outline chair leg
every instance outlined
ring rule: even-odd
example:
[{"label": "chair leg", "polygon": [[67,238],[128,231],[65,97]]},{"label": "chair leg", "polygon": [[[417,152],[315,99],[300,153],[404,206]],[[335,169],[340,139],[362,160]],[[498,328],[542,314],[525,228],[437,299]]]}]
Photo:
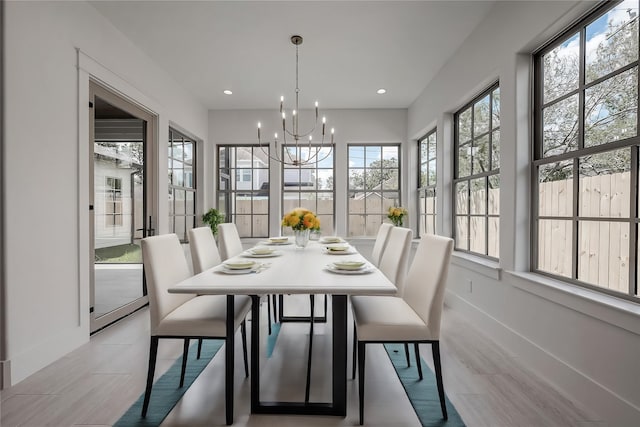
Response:
[{"label": "chair leg", "polygon": [[447,421],[448,417],[445,400],[445,395],[443,385],[441,365],[439,345],[439,341],[434,341],[436,342],[432,342],[432,351],[434,363],[436,378],[438,391],[443,418]]},{"label": "chair leg", "polygon": [[418,343],[414,343],[415,354],[417,369],[418,367],[419,379],[422,380],[423,376],[421,362],[419,349],[419,345]]},{"label": "chair leg", "polygon": [[158,337],[151,336],[150,346],[149,361],[148,370],[147,381],[141,416],[145,418],[147,413],[153,381],[155,369],[157,355],[158,343]]},{"label": "chair leg", "polygon": [[201,355],[202,346],[203,342],[203,340],[201,337],[198,341],[197,355],[197,359],[200,359]]},{"label": "chair leg", "polygon": [[246,320],[243,320],[241,324],[241,332],[243,349],[244,363],[245,373],[245,377],[248,378],[249,376],[248,365],[247,348],[246,327]]},{"label": "chair leg", "polygon": [[410,359],[409,348],[408,343],[404,343],[405,355],[407,363],[407,367],[410,367]]},{"label": "chair leg", "polygon": [[353,355],[352,360],[352,379],[355,380],[356,374],[357,360],[356,362],[357,348],[357,331],[355,322],[354,321],[353,330],[353,342],[352,351]]},{"label": "chair leg", "polygon": [[310,381],[311,369],[313,346],[314,322],[315,299],[315,295],[310,295],[310,322],[309,341],[308,358],[306,378],[305,395],[305,403],[309,403],[310,387]]},{"label": "chair leg", "polygon": [[277,303],[277,298],[275,294],[272,295],[273,313],[273,319],[274,323],[276,323],[278,322]]},{"label": "chair leg", "polygon": [[365,343],[361,342],[358,342],[358,359],[359,393],[359,424],[363,426],[364,410],[364,400],[365,366]]},{"label": "chair leg", "polygon": [[182,364],[180,381],[179,388],[183,387],[187,361],[190,338],[185,338],[184,340]]},{"label": "chair leg", "polygon": [[271,304],[271,300],[269,295],[267,295],[268,315],[268,319],[267,323],[268,327],[268,334],[270,335],[272,334],[271,315],[272,311]]}]

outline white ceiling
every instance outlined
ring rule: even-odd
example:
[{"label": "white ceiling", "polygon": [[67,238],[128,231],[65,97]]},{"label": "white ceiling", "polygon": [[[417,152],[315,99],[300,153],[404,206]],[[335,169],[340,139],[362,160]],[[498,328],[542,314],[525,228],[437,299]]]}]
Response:
[{"label": "white ceiling", "polygon": [[[300,60],[300,108],[310,108],[317,99],[323,108],[406,108],[413,102],[430,80],[487,14],[494,1],[456,1],[118,1],[91,1],[92,5],[135,44],[209,109],[246,109],[277,108],[281,94],[285,96],[287,106],[291,106],[295,88],[295,47],[290,41],[290,36],[298,33],[305,39],[299,50]],[[380,87],[388,89],[385,95],[375,94]],[[233,96],[223,95],[223,89],[233,90]]]}]

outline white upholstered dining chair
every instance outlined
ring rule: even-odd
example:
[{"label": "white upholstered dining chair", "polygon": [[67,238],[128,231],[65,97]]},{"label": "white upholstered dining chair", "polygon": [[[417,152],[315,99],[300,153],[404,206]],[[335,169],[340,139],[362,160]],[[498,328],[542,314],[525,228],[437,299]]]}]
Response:
[{"label": "white upholstered dining chair", "polygon": [[[210,227],[200,227],[188,230],[189,241],[193,270],[194,274],[198,274],[221,263],[221,260],[214,236]],[[202,344],[202,339],[198,340],[197,356],[198,360],[201,356]],[[246,337],[246,323],[244,320],[241,325],[242,336]],[[246,356],[244,360],[245,366],[245,372],[248,372],[248,364]],[[246,355],[246,338],[243,342],[243,350]]]},{"label": "white upholstered dining chair", "polygon": [[386,223],[382,223],[379,228],[374,244],[372,251],[371,258],[372,262],[375,266],[379,266],[380,259],[384,251],[389,233],[393,227],[393,225]]},{"label": "white upholstered dining chair", "polygon": [[359,386],[359,422],[363,424],[364,410],[365,349],[367,343],[414,343],[419,376],[422,380],[422,372],[418,348],[418,343],[431,343],[436,380],[443,418],[448,419],[446,408],[442,377],[439,345],[441,317],[447,277],[453,245],[453,239],[434,235],[424,235],[420,242],[407,276],[402,296],[371,296],[366,299],[352,298],[352,307],[355,326],[354,339],[357,343]]},{"label": "white upholstered dining chair", "polygon": [[[191,338],[209,338],[226,339],[226,319],[227,297],[223,295],[197,295],[169,294],[168,288],[191,276],[184,252],[175,233],[144,238],[142,242],[142,250],[144,269],[149,297],[150,313],[150,331],[151,335],[148,371],[145,394],[142,411],[142,417],[146,417],[153,383],[159,338],[184,339],[184,347],[180,387],[183,385],[189,342]],[[247,296],[238,296],[234,297],[235,309],[233,330],[236,331],[243,322],[251,307],[251,299]],[[233,396],[227,395],[226,415],[228,424],[233,418]],[[246,368],[246,333],[243,337],[245,364]],[[227,365],[230,360],[224,360]],[[227,371],[227,375],[234,375]]]}]

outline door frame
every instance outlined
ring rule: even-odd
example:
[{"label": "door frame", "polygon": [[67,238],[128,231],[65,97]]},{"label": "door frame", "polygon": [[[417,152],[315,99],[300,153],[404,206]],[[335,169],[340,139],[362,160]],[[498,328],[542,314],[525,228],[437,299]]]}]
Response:
[{"label": "door frame", "polygon": [[[94,213],[93,209],[94,201],[93,149],[94,145],[93,110],[95,95],[118,108],[146,122],[144,145],[144,197],[143,228],[147,227],[147,220],[149,216],[155,225],[157,222],[158,215],[157,208],[157,172],[156,161],[158,144],[157,121],[157,116],[133,103],[118,93],[90,77],[89,82],[89,108],[88,169],[88,182],[89,212],[88,223],[89,269],[89,323],[90,333],[96,332],[148,304],[148,298],[144,281],[144,272],[142,285],[145,289],[143,296],[97,318],[93,309],[95,301],[95,268]],[[142,235],[146,238],[146,229]]]}]

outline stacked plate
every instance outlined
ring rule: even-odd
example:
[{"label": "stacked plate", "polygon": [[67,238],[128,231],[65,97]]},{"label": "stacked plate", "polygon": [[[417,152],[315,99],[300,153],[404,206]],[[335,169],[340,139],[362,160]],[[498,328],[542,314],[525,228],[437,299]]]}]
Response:
[{"label": "stacked plate", "polygon": [[373,267],[366,262],[362,261],[349,260],[345,261],[335,262],[326,266],[328,271],[339,274],[364,274],[372,272],[374,270]]},{"label": "stacked plate", "polygon": [[343,243],[344,241],[343,239],[337,236],[325,236],[320,239],[320,243],[326,244],[329,243]]},{"label": "stacked plate", "polygon": [[227,261],[222,264],[222,269],[218,271],[228,274],[247,274],[255,271],[259,266],[258,262],[252,261]]},{"label": "stacked plate", "polygon": [[270,237],[266,243],[265,241],[266,244],[275,245],[286,245],[291,243],[290,241],[289,243],[289,238],[285,236],[282,236],[278,237]]},{"label": "stacked plate", "polygon": [[245,250],[244,256],[254,258],[263,258],[274,257],[282,255],[282,251],[277,251],[271,248],[264,246],[257,246],[246,251]]},{"label": "stacked plate", "polygon": [[334,245],[330,245],[325,247],[325,253],[335,255],[342,255],[351,254],[355,253],[355,251],[350,245],[346,244],[336,244]]}]

